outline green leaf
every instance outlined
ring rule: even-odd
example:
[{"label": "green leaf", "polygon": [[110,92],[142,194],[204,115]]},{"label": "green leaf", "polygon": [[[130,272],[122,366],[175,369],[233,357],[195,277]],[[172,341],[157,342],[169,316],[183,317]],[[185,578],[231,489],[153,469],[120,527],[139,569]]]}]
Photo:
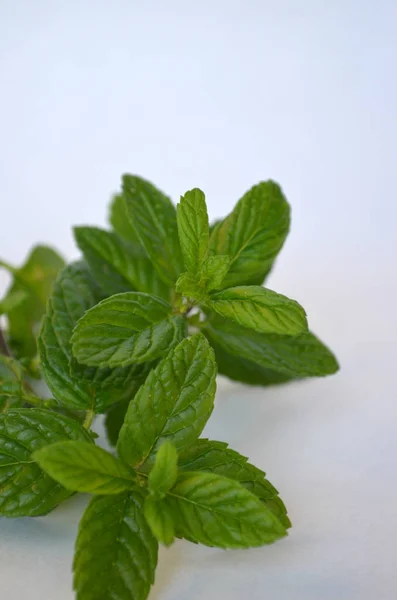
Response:
[{"label": "green leaf", "polygon": [[108,441],[112,446],[116,446],[120,431],[124,421],[126,413],[128,409],[129,403],[124,401],[114,404],[110,406],[106,413],[105,420],[105,428]]},{"label": "green leaf", "polygon": [[175,208],[169,198],[151,184],[143,179],[132,175],[123,175],[123,195],[126,205],[129,220],[160,278],[171,288],[184,268],[184,264],[180,247],[178,235]]},{"label": "green leaf", "polygon": [[120,194],[114,197],[111,203],[110,208],[109,221],[114,231],[127,241],[132,248],[135,256],[148,257],[148,256],[141,243],[133,227],[130,222],[125,202],[123,196]]},{"label": "green leaf", "polygon": [[24,294],[27,298],[7,311],[8,321],[8,332],[9,342],[14,355],[18,357],[32,357],[37,353],[36,339],[41,319],[45,311],[46,303],[53,283],[59,271],[64,265],[63,259],[52,249],[46,246],[36,246],[31,252],[23,266],[13,271],[13,282],[3,302],[8,303],[16,295]]},{"label": "green leaf", "polygon": [[205,195],[200,189],[196,188],[187,192],[181,198],[180,202],[177,206],[177,219],[179,238],[185,265],[188,272],[194,275],[198,273],[208,254],[209,234],[209,226]]},{"label": "green leaf", "polygon": [[33,454],[33,458],[47,474],[70,491],[86,492],[99,495],[108,494],[116,494],[129,489],[136,483],[136,474],[118,459],[105,450],[92,444],[78,441],[67,441],[53,444],[40,449]]},{"label": "green leaf", "polygon": [[155,360],[164,354],[173,347],[183,338],[185,326],[184,320],[181,316],[173,315],[171,306],[161,298],[137,292],[129,292],[107,298],[91,309],[78,321],[72,336],[73,353],[79,362],[92,366],[107,367],[127,366],[133,363],[140,363]]},{"label": "green leaf", "polygon": [[[212,344],[217,344],[228,354],[242,359],[251,365],[249,369],[253,370],[257,368],[274,371],[284,375],[288,378],[298,378],[314,376],[323,376],[335,373],[339,368],[336,358],[328,348],[312,333],[308,332],[296,337],[267,334],[262,334],[249,329],[243,328],[229,321],[217,319],[212,319],[206,323],[205,333]],[[261,374],[266,376],[266,372]]]},{"label": "green leaf", "polygon": [[307,331],[307,323],[305,311],[297,302],[273,291],[259,286],[240,286],[212,294],[209,306],[219,314],[234,321],[244,327],[250,328],[262,333],[274,333],[294,336]]},{"label": "green leaf", "polygon": [[211,291],[220,288],[223,281],[229,269],[230,263],[230,257],[225,255],[216,255],[214,256],[210,256],[204,263],[200,272],[200,279],[206,290]]},{"label": "green leaf", "polygon": [[160,496],[162,496],[166,494],[176,482],[178,471],[177,465],[178,459],[176,448],[171,441],[166,440],[159,448],[155,458],[155,462],[148,479],[149,489],[154,493]]},{"label": "green leaf", "polygon": [[154,495],[150,495],[145,499],[144,510],[144,514],[147,522],[153,534],[157,539],[160,542],[166,546],[170,546],[174,542],[175,532],[174,521],[172,513],[167,503]]},{"label": "green leaf", "polygon": [[245,548],[259,546],[276,541],[286,534],[286,530],[271,510],[269,510],[261,500],[236,481],[213,473],[201,472],[186,472],[179,475],[177,483],[168,494],[166,501],[174,516],[177,535],[208,546],[214,546],[222,548]]},{"label": "green leaf", "polygon": [[22,304],[28,299],[28,293],[22,289],[18,290],[10,291],[2,301],[0,301],[0,315],[7,314],[18,308]]},{"label": "green leaf", "polygon": [[22,367],[15,359],[1,355],[0,356],[0,413],[4,413],[11,408],[15,408],[21,405],[23,394],[24,396],[23,383],[24,375]]},{"label": "green leaf", "polygon": [[167,298],[169,297],[169,290],[159,278],[153,269],[149,259],[142,255],[141,249],[136,255],[133,247],[116,233],[107,231],[94,227],[75,227],[74,232],[76,241],[96,279],[108,295],[135,289],[143,292],[152,293]]},{"label": "green leaf", "polygon": [[248,459],[228,447],[226,443],[203,439],[199,439],[179,456],[179,469],[186,471],[202,471],[214,473],[237,481],[244,487],[263,501],[268,508],[274,512],[283,525],[287,528],[291,526],[284,504],[278,495],[277,491],[267,479],[264,472],[248,462]]},{"label": "green leaf", "polygon": [[6,413],[0,415],[0,515],[8,517],[35,516],[47,514],[66,498],[70,496],[70,492],[66,490],[47,475],[42,470],[33,460],[32,453],[47,445],[66,440],[79,440],[90,443],[91,438],[81,425],[71,418],[42,409],[31,408],[10,410]]},{"label": "green leaf", "polygon": [[279,185],[272,181],[265,181],[251,188],[239,201],[230,215],[215,226],[210,239],[211,254],[223,254],[231,256],[231,264],[230,269],[222,284],[224,288],[239,285],[261,284],[270,270],[277,255],[282,247],[288,233],[290,224],[290,209],[287,201]]},{"label": "green leaf", "polygon": [[200,285],[195,276],[188,273],[181,274],[176,283],[175,288],[178,293],[185,297],[190,298],[202,303],[206,303],[208,300],[208,295],[204,287]]},{"label": "green leaf", "polygon": [[158,544],[150,530],[143,513],[144,493],[137,489],[132,492],[115,495],[94,497],[89,504],[80,523],[76,546],[73,568],[74,572],[74,586],[77,600],[146,600],[154,580],[158,551]]},{"label": "green leaf", "polygon": [[216,386],[216,366],[212,349],[202,334],[197,334],[182,341],[149,375],[130,405],[119,438],[117,447],[120,457],[131,466],[139,467],[146,461],[145,468],[153,464],[155,455],[161,445],[169,437],[178,451],[192,444],[200,434],[212,411]]},{"label": "green leaf", "polygon": [[60,274],[54,286],[42,327],[38,343],[43,374],[48,385],[58,403],[65,407],[80,410],[95,409],[96,412],[102,412],[111,404],[132,398],[138,386],[147,373],[148,365],[144,367],[137,366],[115,369],[94,369],[79,365],[72,357],[70,340],[74,325],[81,316],[101,299],[102,293],[85,263],[78,262],[67,266]]}]

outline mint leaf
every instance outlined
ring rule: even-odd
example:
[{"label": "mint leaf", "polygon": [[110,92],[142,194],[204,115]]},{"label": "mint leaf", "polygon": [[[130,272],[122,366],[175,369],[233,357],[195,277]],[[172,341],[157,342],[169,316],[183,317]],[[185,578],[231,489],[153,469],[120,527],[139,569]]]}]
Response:
[{"label": "mint leaf", "polygon": [[154,465],[149,475],[148,482],[150,490],[157,495],[162,496],[171,489],[177,478],[178,470],[177,466],[178,458],[176,449],[172,442],[166,440],[159,448],[156,455]]},{"label": "mint leaf", "polygon": [[77,600],[146,600],[153,582],[158,553],[158,544],[151,532],[143,513],[144,495],[138,488],[132,492],[115,495],[94,497],[89,504],[80,522],[73,565],[74,577],[74,585]]},{"label": "mint leaf", "polygon": [[120,194],[114,197],[110,206],[109,221],[114,231],[118,233],[126,241],[127,241],[132,248],[135,256],[149,257],[148,256],[141,243],[128,217],[128,213],[123,196]]},{"label": "mint leaf", "polygon": [[242,286],[232,288],[213,294],[208,305],[219,314],[236,322],[240,325],[264,333],[274,333],[288,335],[297,335],[307,331],[307,323],[305,311],[297,302],[273,291],[259,286]]},{"label": "mint leaf", "polygon": [[4,413],[11,408],[15,408],[21,405],[23,394],[24,396],[23,383],[24,375],[22,367],[15,359],[1,355],[0,356],[0,413]]},{"label": "mint leaf", "polygon": [[18,308],[22,304],[28,299],[28,293],[22,289],[18,290],[10,291],[2,301],[0,301],[0,315],[7,314]]},{"label": "mint leaf", "polygon": [[147,522],[153,534],[157,539],[160,542],[166,546],[170,546],[174,540],[175,534],[174,519],[171,511],[167,503],[162,500],[158,497],[152,494],[145,499],[144,510],[144,514]]},{"label": "mint leaf", "polygon": [[183,270],[183,260],[178,235],[175,208],[169,198],[151,184],[143,179],[132,175],[123,175],[123,195],[126,205],[129,220],[160,278],[171,288]]},{"label": "mint leaf", "polygon": [[213,256],[210,256],[204,263],[200,272],[200,279],[206,290],[211,291],[220,288],[223,281],[230,267],[230,257],[225,255],[217,255]]},{"label": "mint leaf", "polygon": [[290,209],[281,189],[274,181],[265,181],[251,188],[239,201],[231,214],[214,227],[210,241],[211,254],[228,254],[231,258],[230,269],[222,284],[224,288],[239,285],[261,284],[270,270],[277,255],[282,247],[288,233],[290,224]]},{"label": "mint leaf", "polygon": [[63,259],[52,249],[46,246],[36,246],[32,250],[23,266],[12,271],[13,281],[3,302],[7,304],[15,299],[15,295],[25,295],[25,299],[7,310],[8,324],[8,340],[14,355],[18,358],[23,357],[34,357],[37,351],[36,339],[41,319],[45,311],[46,303],[51,290],[52,284],[64,263]]},{"label": "mint leaf", "polygon": [[79,362],[92,366],[107,367],[127,366],[133,363],[140,363],[155,360],[177,344],[184,336],[185,325],[184,320],[181,316],[173,315],[171,306],[161,298],[137,292],[128,292],[107,298],[91,309],[78,321],[74,329],[71,341],[74,355]]},{"label": "mint leaf", "polygon": [[188,298],[194,299],[199,302],[204,303],[208,302],[208,295],[204,287],[200,285],[195,276],[188,273],[181,274],[176,283],[175,288],[178,293]]},{"label": "mint leaf", "polygon": [[125,417],[129,404],[130,403],[125,401],[114,404],[110,406],[106,413],[105,420],[105,428],[108,441],[112,446],[116,446],[120,431],[124,421]]},{"label": "mint leaf", "polygon": [[186,472],[179,475],[177,482],[167,496],[167,503],[173,515],[175,515],[176,534],[180,537],[209,546],[214,546],[222,548],[245,548],[259,546],[267,543],[271,543],[287,534],[285,529],[273,512],[269,510],[257,496],[253,494],[237,482],[214,473],[200,472]]},{"label": "mint leaf", "polygon": [[153,465],[155,455],[161,445],[169,437],[178,451],[192,444],[200,434],[212,411],[216,386],[216,366],[212,349],[202,334],[196,334],[190,338],[183,340],[149,375],[128,408],[124,424],[121,430],[117,446],[120,457],[131,466],[139,467],[146,461],[145,467]]},{"label": "mint leaf", "polygon": [[72,356],[70,340],[74,325],[81,316],[101,299],[102,293],[85,264],[78,262],[67,266],[60,274],[54,285],[52,294],[49,300],[38,343],[42,369],[46,382],[58,403],[65,407],[80,410],[93,409],[97,412],[102,412],[113,403],[132,398],[139,383],[147,375],[147,367],[134,366],[112,370],[108,369],[94,369],[78,365]]},{"label": "mint leaf", "polygon": [[[210,318],[206,325],[205,333],[212,344],[217,344],[229,355],[238,357],[250,363],[250,369],[268,369],[286,376],[288,378],[297,378],[315,376],[323,376],[335,373],[339,367],[335,357],[329,349],[312,333],[308,332],[296,337],[267,334],[262,334],[239,326],[230,321]],[[266,372],[261,374],[266,376]]]},{"label": "mint leaf", "polygon": [[47,514],[71,494],[48,476],[33,460],[32,453],[47,445],[64,440],[80,440],[88,443],[92,439],[81,425],[71,418],[45,410],[32,408],[10,410],[6,413],[0,415],[0,515],[9,517],[36,516]]},{"label": "mint leaf", "polygon": [[196,188],[187,192],[181,198],[180,202],[177,206],[177,219],[179,238],[185,265],[188,272],[194,275],[198,273],[208,253],[209,235],[209,226],[205,195],[200,189]]},{"label": "mint leaf", "polygon": [[85,442],[75,441],[65,441],[56,443],[45,447],[35,452],[32,457],[47,474],[69,490],[94,494],[116,494],[129,489],[136,483],[136,474],[118,459],[99,447]]},{"label": "mint leaf", "polygon": [[94,227],[75,227],[74,232],[76,241],[96,279],[104,290],[109,295],[134,289],[144,292],[151,293],[167,298],[169,297],[169,291],[165,284],[160,280],[154,271],[148,258],[142,255],[141,249],[136,253],[133,247],[116,233],[107,231]]},{"label": "mint leaf", "polygon": [[228,447],[226,443],[203,439],[199,439],[179,456],[179,469],[186,471],[202,471],[214,473],[237,481],[244,487],[263,501],[268,508],[272,511],[287,529],[291,524],[287,516],[285,505],[279,497],[277,491],[267,479],[264,472],[248,462],[248,459]]}]

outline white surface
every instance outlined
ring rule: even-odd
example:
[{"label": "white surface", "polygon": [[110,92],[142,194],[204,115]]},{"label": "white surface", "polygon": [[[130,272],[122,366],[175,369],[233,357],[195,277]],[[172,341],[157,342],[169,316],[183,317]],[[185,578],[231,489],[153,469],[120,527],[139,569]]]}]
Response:
[{"label": "white surface", "polygon": [[[392,600],[397,597],[395,546],[397,533],[396,338],[396,220],[395,177],[397,129],[396,42],[397,3],[391,1],[269,1],[135,2],[131,0],[50,2],[3,0],[0,5],[0,118],[1,256],[16,264],[37,240],[54,244],[70,258],[77,256],[70,231],[71,224],[105,224],[105,206],[123,171],[132,171],[151,179],[174,197],[196,185],[205,189],[212,217],[224,214],[250,185],[269,176],[281,182],[293,208],[293,229],[269,286],[303,302],[312,327],[335,349],[343,368],[338,376],[272,389],[251,389],[229,384],[222,388],[207,434],[228,442],[266,470],[288,505],[294,525],[289,539],[266,549],[226,553],[181,543],[161,554],[157,582],[149,600],[240,600],[248,595],[251,600]],[[70,600],[72,545],[84,499],[73,500],[45,519],[0,521],[0,561],[1,597],[7,600]]]}]

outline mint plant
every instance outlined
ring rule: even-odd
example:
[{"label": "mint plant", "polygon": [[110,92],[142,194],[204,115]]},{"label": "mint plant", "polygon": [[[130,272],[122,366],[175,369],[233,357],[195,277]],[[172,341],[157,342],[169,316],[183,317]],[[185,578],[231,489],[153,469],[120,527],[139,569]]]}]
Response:
[{"label": "mint plant", "polygon": [[[217,373],[250,385],[268,385],[311,376],[324,376],[337,372],[338,364],[332,353],[308,328],[305,310],[295,301],[262,286],[287,236],[290,223],[290,208],[279,186],[270,180],[256,185],[241,198],[230,215],[210,226],[204,194],[199,188],[187,192],[176,207],[160,190],[141,178],[125,174],[121,192],[111,201],[110,230],[84,226],[73,230],[83,260],[66,265],[54,250],[38,245],[20,269],[0,261],[14,279],[0,305],[4,325],[0,333],[0,515],[4,517],[38,516],[47,514],[73,493],[81,492],[93,495],[79,525],[74,563],[74,587],[78,600],[145,600],[154,581],[159,542],[168,547],[178,538],[219,548],[247,548],[271,543],[285,536],[291,524],[282,500],[263,472],[225,443],[200,437],[214,407]],[[96,445],[97,434],[92,431],[93,419],[103,413],[109,445],[115,447],[116,455]],[[43,377],[52,397],[43,398],[37,391],[37,380]]]}]

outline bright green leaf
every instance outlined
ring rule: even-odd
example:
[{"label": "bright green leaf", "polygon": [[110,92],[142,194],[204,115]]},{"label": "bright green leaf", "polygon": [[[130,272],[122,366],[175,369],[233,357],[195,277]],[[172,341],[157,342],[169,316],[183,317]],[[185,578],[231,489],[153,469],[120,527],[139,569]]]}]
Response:
[{"label": "bright green leaf", "polygon": [[230,321],[214,319],[207,322],[205,332],[211,343],[218,344],[226,354],[241,358],[249,363],[251,369],[259,368],[276,372],[284,375],[288,378],[297,378],[315,376],[323,376],[335,373],[339,367],[335,357],[329,349],[312,333],[308,332],[296,337],[267,334],[262,334],[239,326]]},{"label": "bright green leaf", "polygon": [[204,287],[199,284],[195,276],[188,273],[183,273],[178,279],[175,286],[176,291],[180,294],[185,297],[194,299],[199,302],[204,303],[208,301],[208,295]]},{"label": "bright green leaf", "polygon": [[168,504],[153,494],[145,498],[144,510],[144,514],[147,522],[153,534],[157,539],[160,542],[166,546],[170,546],[174,540],[175,534],[175,529],[173,516]]},{"label": "bright green leaf", "polygon": [[114,231],[127,241],[132,248],[135,256],[149,257],[148,256],[141,243],[136,233],[134,228],[131,224],[129,219],[125,201],[122,195],[120,194],[114,197],[110,206],[109,221]]},{"label": "bright green leaf", "polygon": [[232,320],[244,327],[250,328],[262,333],[276,333],[282,335],[297,335],[307,331],[307,323],[305,311],[297,302],[273,291],[259,286],[241,286],[232,288],[213,294],[208,304],[215,311],[222,316]]},{"label": "bright green leaf", "polygon": [[223,288],[239,285],[261,284],[270,270],[277,255],[282,247],[289,230],[290,222],[290,209],[287,201],[280,187],[274,181],[265,181],[251,188],[239,201],[230,215],[215,225],[211,236],[210,245],[212,254],[222,254],[231,256],[231,266],[222,284]]},{"label": "bright green leaf", "polygon": [[77,600],[146,600],[154,580],[158,551],[158,545],[143,515],[144,493],[137,489],[132,492],[115,495],[93,497],[80,522],[73,567],[74,575],[74,586]]},{"label": "bright green leaf", "polygon": [[276,517],[257,496],[250,492],[238,482],[216,474],[207,472],[186,472],[179,475],[177,483],[168,494],[166,501],[172,513],[175,517],[176,535],[209,546],[214,546],[222,548],[245,548],[259,546],[276,541],[287,534],[285,528]]},{"label": "bright green leaf", "polygon": [[28,293],[22,289],[18,290],[10,291],[2,301],[0,301],[0,315],[7,314],[18,308],[22,304],[28,299]]},{"label": "bright green leaf", "polygon": [[179,456],[179,469],[186,471],[200,471],[211,472],[237,481],[244,487],[261,499],[269,509],[273,511],[284,526],[288,528],[291,524],[287,516],[286,509],[275,488],[266,478],[266,474],[255,466],[249,463],[247,458],[229,448],[226,443],[203,439],[199,439]]},{"label": "bright green leaf", "polygon": [[10,410],[4,414],[0,415],[0,515],[10,517],[35,516],[47,514],[66,498],[70,496],[70,492],[66,490],[47,475],[42,470],[32,458],[32,453],[50,444],[65,440],[80,440],[86,443],[91,441],[91,437],[78,422],[63,415],[40,409],[32,408]]},{"label": "bright green leaf", "polygon": [[210,256],[204,263],[200,272],[200,279],[206,290],[211,291],[220,288],[223,281],[229,269],[230,263],[230,257],[225,255],[216,255],[214,256]]},{"label": "bright green leaf", "polygon": [[14,359],[0,354],[0,413],[5,413],[8,409],[20,406],[24,394],[23,385],[24,376],[22,366]]},{"label": "bright green leaf", "polygon": [[153,465],[155,453],[166,439],[170,438],[178,451],[192,444],[200,434],[212,411],[216,386],[216,366],[212,349],[202,334],[196,334],[190,338],[184,340],[151,372],[133,400],[130,404],[123,427],[120,432],[117,448],[121,458],[132,466],[138,467],[146,461],[146,465]]},{"label": "bright green leaf", "polygon": [[107,494],[116,494],[131,488],[136,481],[136,474],[118,459],[105,450],[92,444],[76,441],[67,441],[53,444],[40,449],[33,454],[33,458],[46,473],[66,488],[72,491],[85,492],[98,495]]},{"label": "bright green leaf", "polygon": [[179,238],[185,265],[188,272],[194,275],[198,273],[207,256],[209,240],[209,226],[207,210],[204,193],[197,188],[187,191],[181,198],[180,202],[177,206],[177,219]]},{"label": "bright green leaf", "polygon": [[177,478],[178,470],[177,466],[178,460],[177,452],[175,447],[171,441],[167,440],[159,447],[156,455],[154,465],[149,475],[148,481],[150,490],[156,494],[161,496],[168,492],[175,483]]},{"label": "bright green leaf", "polygon": [[141,363],[154,360],[163,355],[183,338],[185,326],[183,318],[177,315],[172,315],[172,307],[160,298],[137,292],[129,292],[122,294],[118,294],[104,300],[90,310],[78,321],[72,336],[73,353],[79,362],[92,366],[107,367],[127,366],[133,363]]},{"label": "bright green leaf", "polygon": [[171,288],[183,270],[184,266],[178,235],[175,208],[169,198],[151,184],[143,179],[132,175],[123,175],[123,195],[126,205],[129,220],[160,278]]}]

